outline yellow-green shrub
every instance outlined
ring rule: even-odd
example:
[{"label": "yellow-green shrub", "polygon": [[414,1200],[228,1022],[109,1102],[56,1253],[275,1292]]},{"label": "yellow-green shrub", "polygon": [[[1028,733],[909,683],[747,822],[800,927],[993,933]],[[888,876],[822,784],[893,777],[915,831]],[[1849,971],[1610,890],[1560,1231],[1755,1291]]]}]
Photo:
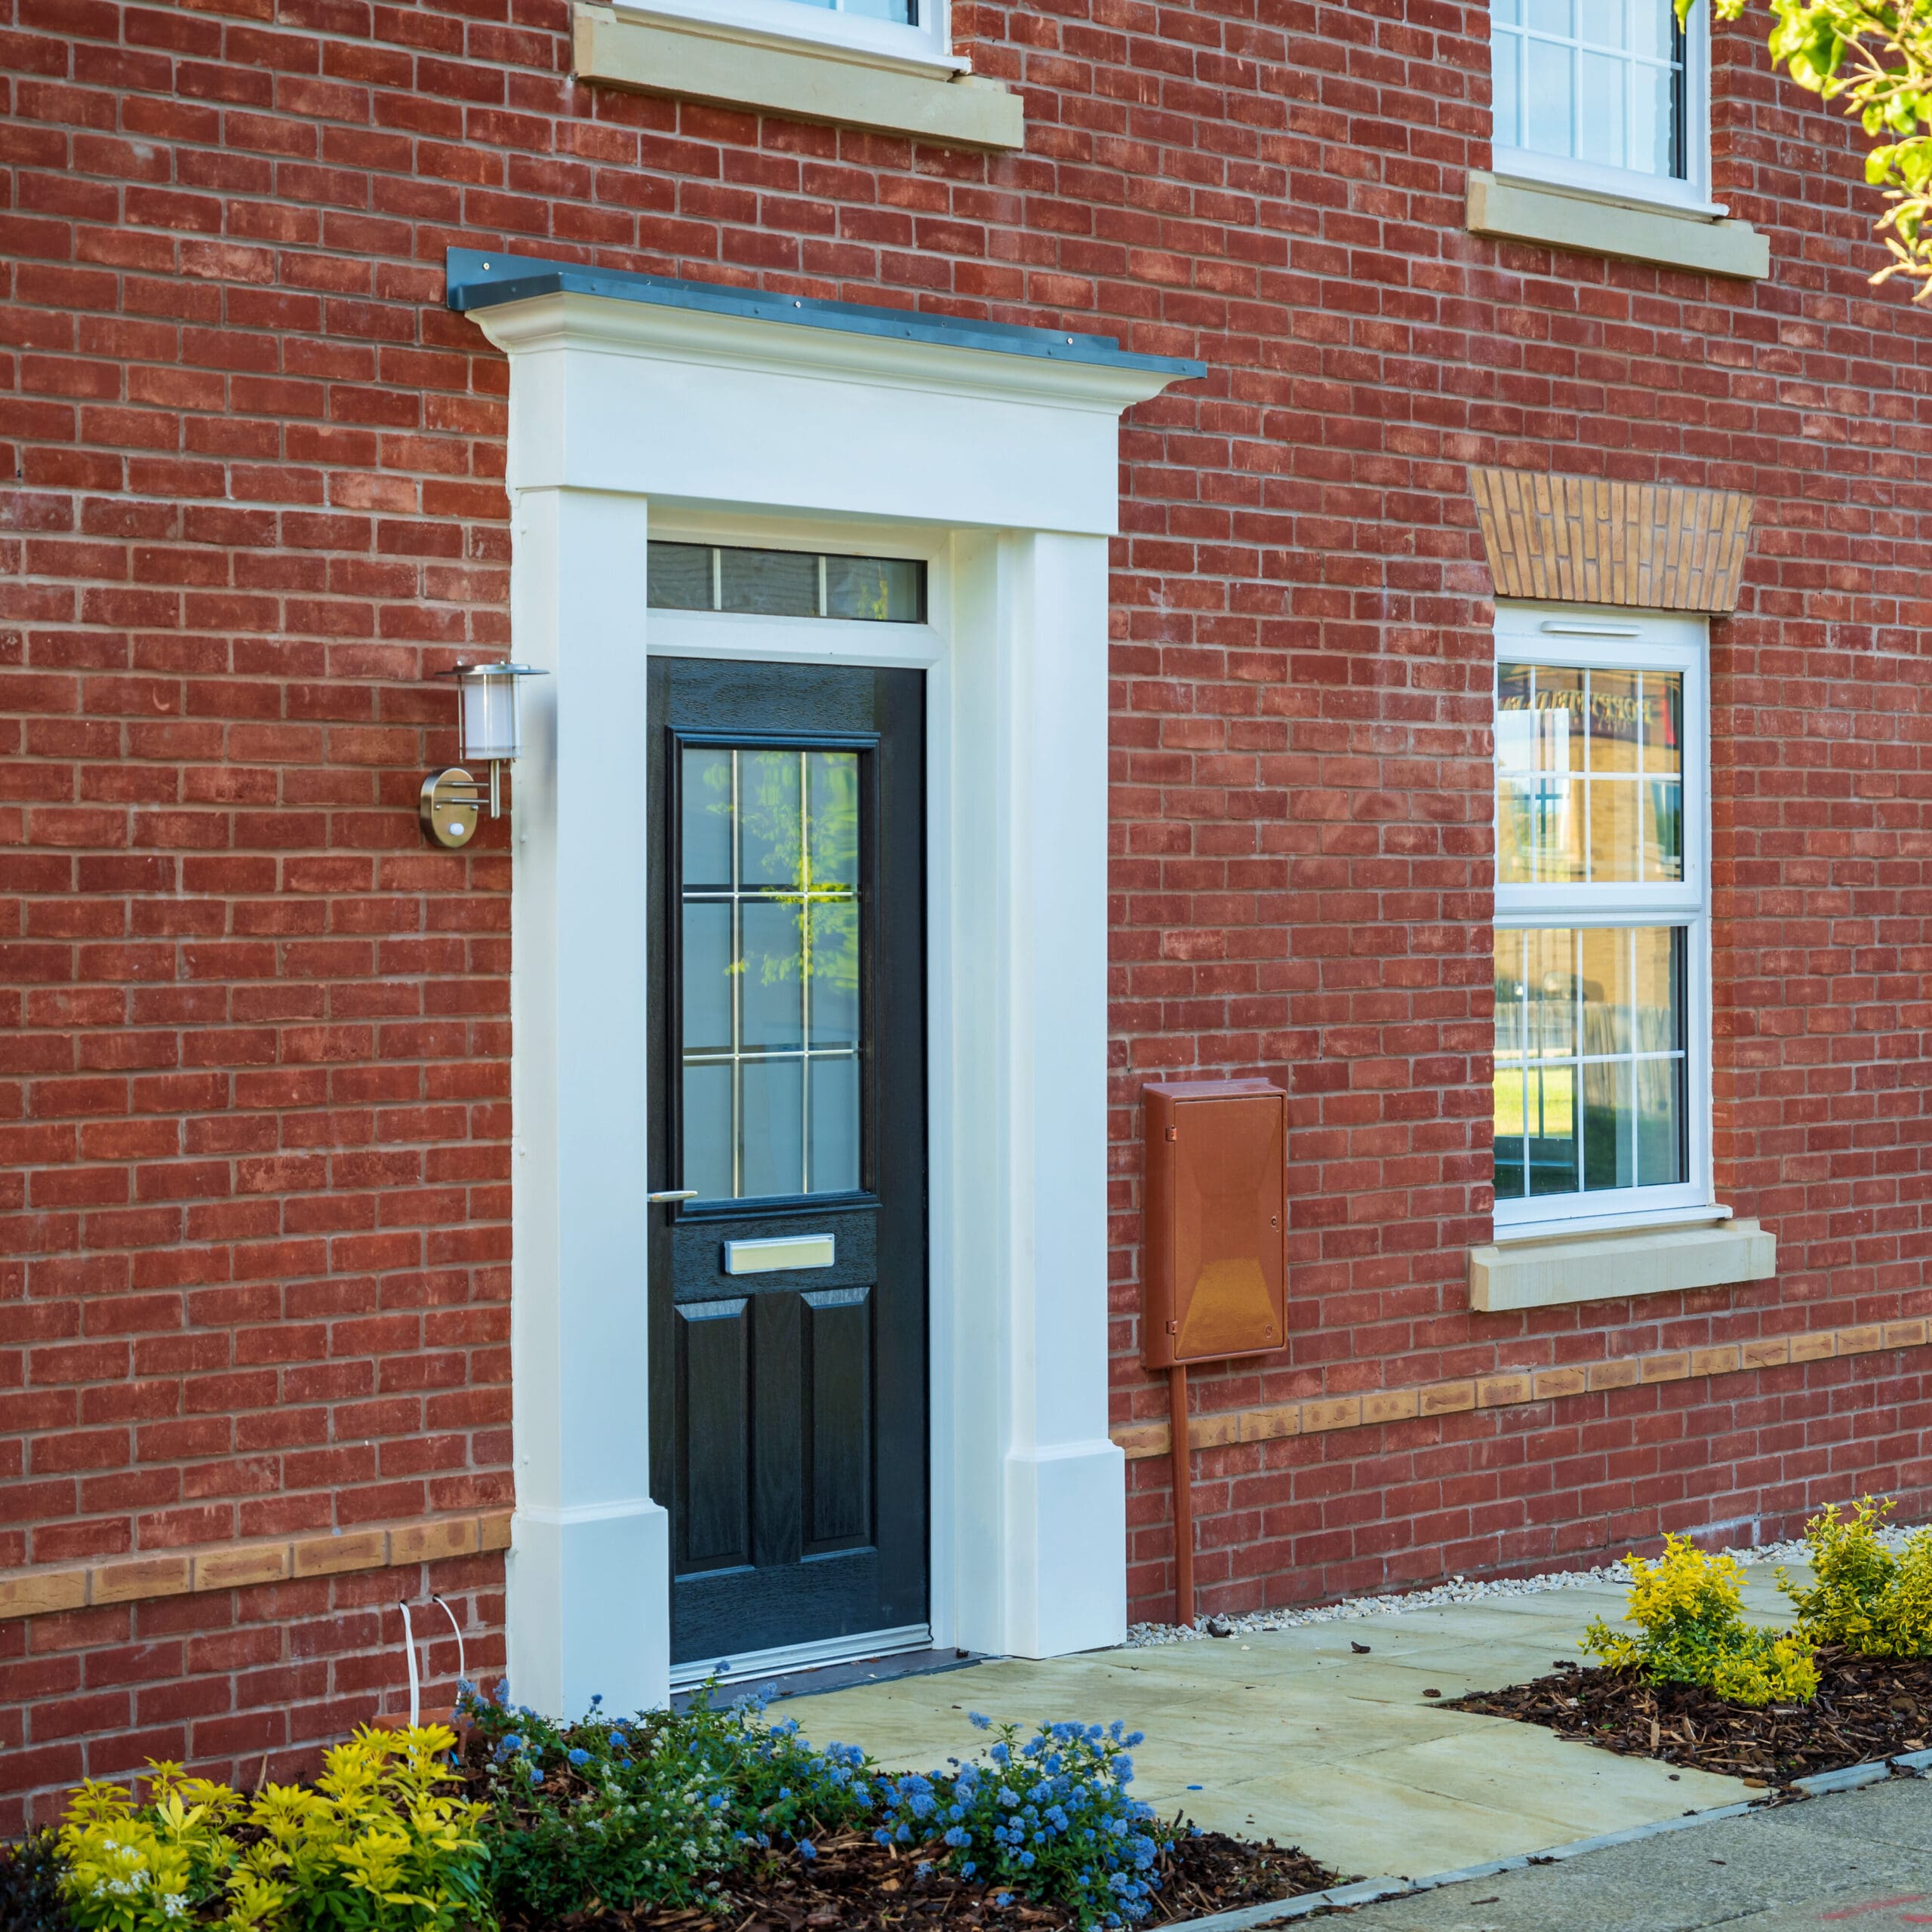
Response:
[{"label": "yellow-green shrub", "polygon": [[1793,1634],[1774,1635],[1746,1623],[1741,1602],[1743,1567],[1730,1555],[1710,1556],[1682,1537],[1669,1536],[1662,1560],[1654,1565],[1632,1555],[1626,1559],[1633,1577],[1625,1621],[1638,1626],[1635,1637],[1620,1634],[1598,1618],[1589,1625],[1582,1647],[1611,1667],[1635,1669],[1651,1684],[1678,1682],[1704,1686],[1731,1702],[1749,1706],[1810,1702],[1820,1681],[1809,1644]]},{"label": "yellow-green shrub", "polygon": [[146,1803],[138,1805],[122,1787],[90,1781],[75,1792],[59,1835],[66,1909],[79,1932],[167,1932],[189,1921],[240,1932],[450,1932],[491,1924],[484,1879],[486,1857],[475,1828],[484,1807],[443,1794],[454,1734],[437,1725],[388,1734],[365,1728],[329,1753],[315,1788],[269,1786],[247,1801],[226,1786],[183,1776],[177,1765],[158,1764]]},{"label": "yellow-green shrub", "polygon": [[1808,1586],[1795,1583],[1780,1566],[1779,1584],[1795,1604],[1799,1632],[1813,1644],[1832,1644],[1876,1658],[1932,1656],[1932,1530],[1920,1529],[1895,1553],[1880,1541],[1878,1527],[1895,1504],[1868,1496],[1858,1500],[1843,1518],[1833,1505],[1807,1524],[1805,1535],[1814,1581]]}]

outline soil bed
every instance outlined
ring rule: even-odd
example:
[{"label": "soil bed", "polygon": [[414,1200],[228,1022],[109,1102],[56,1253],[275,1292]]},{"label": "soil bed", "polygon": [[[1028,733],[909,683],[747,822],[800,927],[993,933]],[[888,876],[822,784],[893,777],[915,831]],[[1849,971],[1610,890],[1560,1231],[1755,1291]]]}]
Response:
[{"label": "soil bed", "polygon": [[[811,1862],[788,1853],[755,1875],[741,1875],[728,1889],[725,1911],[608,1910],[541,1921],[505,1920],[505,1932],[884,1932],[884,1928],[984,1927],[989,1932],[1060,1932],[1077,1922],[1063,1912],[1036,1906],[1007,1886],[948,1876],[938,1866],[945,1847],[882,1847],[866,1833],[849,1832],[820,1837]],[[1336,1877],[1300,1852],[1209,1833],[1178,1839],[1161,1865],[1163,1881],[1146,1927],[1319,1890],[1336,1882]],[[932,1866],[923,1878],[915,1875],[921,1863]]]},{"label": "soil bed", "polygon": [[1534,1724],[1616,1752],[1777,1786],[1807,1777],[1932,1747],[1932,1659],[1882,1660],[1826,1646],[1815,1654],[1821,1684],[1812,1704],[1754,1709],[1730,1703],[1702,1687],[1678,1684],[1652,1686],[1631,1672],[1564,1664],[1555,1674],[1494,1692],[1472,1694],[1449,1705],[1453,1708]]}]

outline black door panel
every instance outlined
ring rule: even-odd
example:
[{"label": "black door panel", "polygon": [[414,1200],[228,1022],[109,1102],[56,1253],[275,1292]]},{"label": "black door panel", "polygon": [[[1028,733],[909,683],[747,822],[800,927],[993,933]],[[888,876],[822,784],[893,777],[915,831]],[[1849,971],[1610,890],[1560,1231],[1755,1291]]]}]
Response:
[{"label": "black door panel", "polygon": [[[651,1266],[653,1493],[672,1517],[672,1661],[683,1665],[921,1623],[928,1614],[923,677],[913,672],[654,660],[649,791],[655,921],[651,943],[653,1191],[695,1188],[698,1198],[654,1211]],[[732,1274],[728,1244],[829,1235],[831,1263]]]}]

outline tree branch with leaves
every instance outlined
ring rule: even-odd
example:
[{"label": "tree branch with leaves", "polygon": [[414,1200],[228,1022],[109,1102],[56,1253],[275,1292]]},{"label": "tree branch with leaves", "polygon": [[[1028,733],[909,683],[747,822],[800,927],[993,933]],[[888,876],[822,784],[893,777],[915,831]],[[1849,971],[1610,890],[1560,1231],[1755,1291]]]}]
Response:
[{"label": "tree branch with leaves", "polygon": [[[1841,101],[1876,143],[1865,164],[1868,183],[1882,188],[1890,205],[1875,226],[1894,259],[1870,278],[1877,284],[1900,275],[1920,284],[1915,300],[1932,297],[1932,0],[1897,0],[1897,4],[1877,4],[1875,0],[1768,0],[1775,22],[1768,40],[1771,54],[1800,85],[1826,101]],[[1712,0],[1718,20],[1738,20],[1752,0]],[[1686,23],[1697,0],[1673,0],[1680,23]]]}]

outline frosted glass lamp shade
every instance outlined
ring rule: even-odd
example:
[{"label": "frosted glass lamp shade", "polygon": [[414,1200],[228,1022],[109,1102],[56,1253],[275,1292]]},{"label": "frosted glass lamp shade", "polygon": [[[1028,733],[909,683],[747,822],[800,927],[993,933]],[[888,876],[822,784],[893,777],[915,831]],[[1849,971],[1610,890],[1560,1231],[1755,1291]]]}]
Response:
[{"label": "frosted glass lamp shade", "polygon": [[466,764],[511,762],[520,755],[521,746],[518,685],[522,677],[543,674],[533,667],[506,663],[458,666],[454,672],[460,693],[461,755]]}]

